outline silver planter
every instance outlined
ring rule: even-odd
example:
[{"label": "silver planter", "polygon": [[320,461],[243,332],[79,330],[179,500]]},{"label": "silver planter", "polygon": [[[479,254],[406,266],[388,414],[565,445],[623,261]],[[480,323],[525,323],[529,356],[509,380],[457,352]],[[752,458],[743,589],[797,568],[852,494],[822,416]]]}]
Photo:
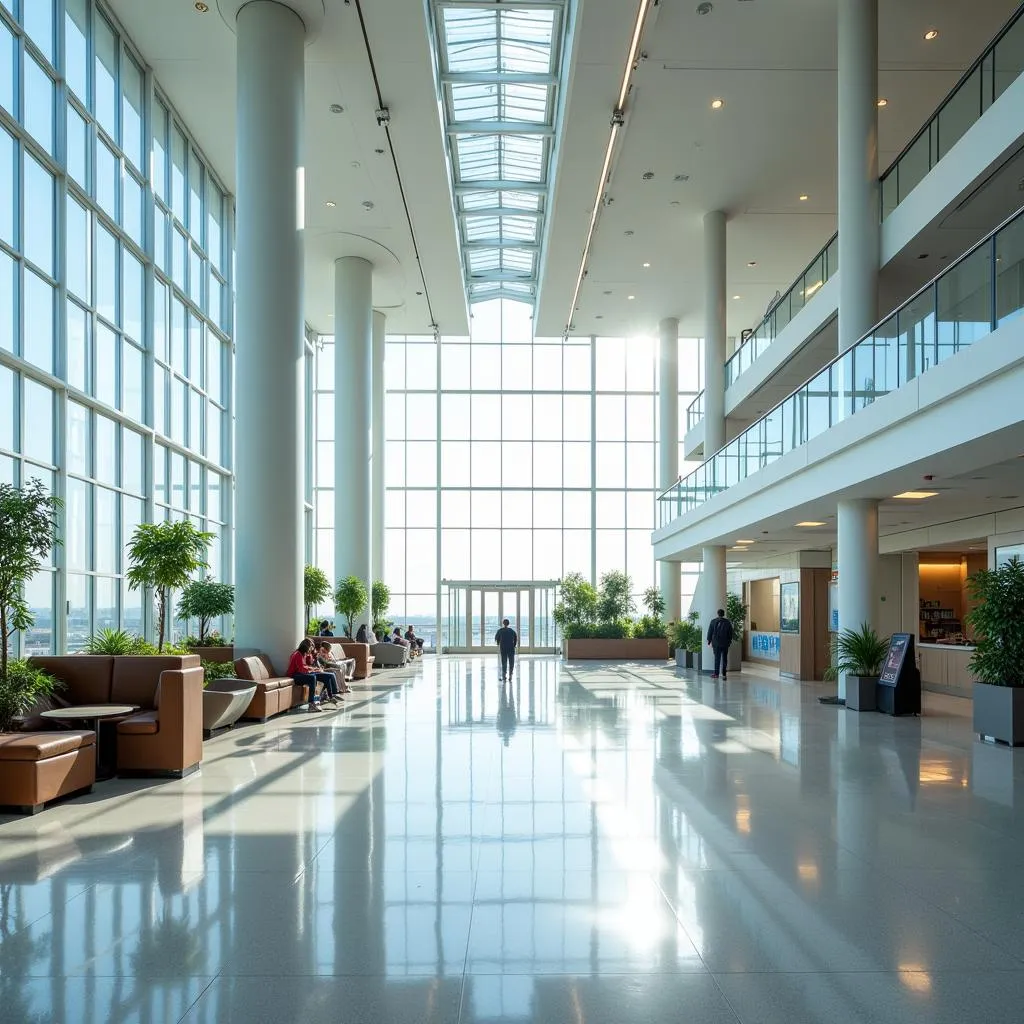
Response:
[{"label": "silver planter", "polygon": [[983,738],[988,738],[1012,746],[1024,745],[1024,688],[992,685],[975,681],[973,688],[973,731]]},{"label": "silver planter", "polygon": [[847,675],[845,683],[846,695],[846,708],[860,712],[877,710],[876,689],[878,682],[878,677],[872,676],[865,676]]}]

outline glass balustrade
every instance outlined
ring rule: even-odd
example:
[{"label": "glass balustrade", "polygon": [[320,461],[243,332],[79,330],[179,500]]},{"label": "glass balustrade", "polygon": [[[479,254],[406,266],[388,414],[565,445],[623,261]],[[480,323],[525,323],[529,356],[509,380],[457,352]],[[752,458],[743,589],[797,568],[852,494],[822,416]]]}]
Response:
[{"label": "glass balustrade", "polygon": [[704,418],[704,393],[702,390],[687,408],[687,431],[692,429]]},{"label": "glass balustrade", "polygon": [[868,406],[989,335],[1000,326],[1024,312],[1024,213],[1023,209],[885,319],[877,327],[672,488],[659,495],[658,525],[664,526]]}]

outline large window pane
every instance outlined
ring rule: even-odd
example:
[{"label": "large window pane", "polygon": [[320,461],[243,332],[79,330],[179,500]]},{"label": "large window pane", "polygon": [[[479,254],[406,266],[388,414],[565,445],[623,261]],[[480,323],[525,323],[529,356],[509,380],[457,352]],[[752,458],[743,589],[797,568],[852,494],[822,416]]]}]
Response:
[{"label": "large window pane", "polygon": [[91,301],[90,278],[90,216],[88,210],[69,194],[66,202],[67,272],[67,289],[87,303]]},{"label": "large window pane", "polygon": [[[0,449],[11,451],[15,450],[16,444],[16,413],[17,407],[16,396],[17,378],[13,371],[4,366],[0,365]],[[1,479],[0,482],[10,482]]]},{"label": "large window pane", "polygon": [[23,357],[48,373],[52,373],[54,366],[54,290],[52,286],[32,271],[26,268],[24,275],[24,340]]},{"label": "large window pane", "polygon": [[54,49],[54,0],[25,0],[22,5],[22,17],[23,25],[31,40],[51,64],[55,64]]},{"label": "large window pane", "polygon": [[126,248],[122,248],[122,323],[125,334],[141,343],[143,336],[144,273],[142,263]]},{"label": "large window pane", "polygon": [[94,394],[97,400],[101,401],[112,407],[116,406],[117,350],[117,338],[113,331],[98,321],[95,328],[95,355],[94,378],[95,383]]},{"label": "large window pane", "polygon": [[16,147],[13,137],[0,127],[0,239],[13,247],[16,247],[15,231],[17,222],[15,180],[16,182]]},{"label": "large window pane", "polygon": [[96,312],[112,323],[116,322],[117,256],[118,245],[114,237],[103,225],[97,224],[95,231],[96,247],[96,257],[94,267]]},{"label": "large window pane", "polygon": [[22,448],[24,456],[51,466],[54,462],[54,395],[50,389],[28,378],[24,382],[24,413],[23,420],[25,427],[22,438]]},{"label": "large window pane", "polygon": [[15,56],[16,50],[14,37],[4,23],[0,20],[0,105],[10,113],[14,115],[15,79]]},{"label": "large window pane", "polygon": [[65,76],[69,86],[84,103],[87,99],[88,91],[88,53],[87,49],[88,27],[88,15],[87,0],[65,0]]},{"label": "large window pane", "polygon": [[84,476],[91,476],[90,460],[93,449],[91,437],[91,414],[87,408],[74,401],[69,401],[67,405],[67,469],[69,473]]},{"label": "large window pane", "polygon": [[24,122],[26,129],[48,153],[53,154],[55,131],[54,119],[55,101],[55,84],[47,73],[30,54],[26,53],[24,59],[24,87],[23,94]]},{"label": "large window pane", "polygon": [[94,112],[98,122],[112,139],[118,142],[117,125],[117,83],[118,43],[116,34],[104,17],[97,13],[94,19],[94,81],[95,99]]},{"label": "large window pane", "polygon": [[66,117],[67,129],[67,171],[70,177],[84,190],[88,189],[87,174],[88,136],[87,123],[72,105],[68,104]]},{"label": "large window pane", "polygon": [[121,74],[122,98],[122,149],[126,156],[140,170],[145,169],[142,121],[144,80],[141,68],[130,58],[126,58],[122,61]]},{"label": "large window pane", "polygon": [[15,329],[17,309],[15,301],[16,287],[17,263],[4,252],[0,250],[0,348],[13,352],[15,344]]},{"label": "large window pane", "polygon": [[85,310],[70,299],[67,304],[67,383],[83,392],[89,390],[88,369],[91,364],[89,338],[89,317]]},{"label": "large window pane", "polygon": [[26,151],[23,163],[23,178],[24,198],[23,207],[24,255],[51,277],[55,276],[54,241],[54,177],[33,157]]}]

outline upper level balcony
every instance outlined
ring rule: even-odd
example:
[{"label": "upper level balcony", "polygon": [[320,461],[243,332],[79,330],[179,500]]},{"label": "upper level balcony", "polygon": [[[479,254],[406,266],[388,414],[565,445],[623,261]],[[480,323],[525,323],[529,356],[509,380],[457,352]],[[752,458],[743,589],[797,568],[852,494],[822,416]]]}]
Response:
[{"label": "upper level balcony", "polygon": [[[941,269],[951,253],[962,252],[1014,210],[1019,201],[1018,182],[1024,178],[1024,157],[1019,150],[1024,128],[1019,112],[1024,106],[1024,6],[1017,11],[880,179],[880,216],[882,220],[882,268],[880,278],[880,309],[892,308]],[[746,332],[725,366],[727,438],[732,437],[831,358],[837,347],[838,275],[838,235],[833,235],[756,327]],[[703,392],[686,409],[685,457],[703,456]]]},{"label": "upper level balcony", "polygon": [[[878,472],[884,461],[898,467],[921,458],[937,458],[958,449],[966,464],[986,458],[967,446],[982,443],[992,452],[999,450],[998,429],[1024,430],[1019,402],[1007,401],[1002,392],[1020,388],[1024,346],[1024,208],[913,295],[849,350],[838,356],[679,483],[659,496],[655,545],[658,558],[714,541],[719,533],[778,516],[826,493],[857,484],[862,475]],[[751,499],[758,503],[730,521],[722,501],[733,507]],[[869,459],[863,446],[871,438],[883,445],[884,458]],[[958,413],[953,402],[973,390],[971,414]],[[882,435],[898,423],[912,431],[900,440]],[[797,477],[815,470],[817,479],[802,486]],[[922,423],[926,414],[942,425],[940,430]],[[860,460],[841,467],[834,460],[840,456]],[[1020,438],[1013,437],[1009,446],[1018,455]]]}]

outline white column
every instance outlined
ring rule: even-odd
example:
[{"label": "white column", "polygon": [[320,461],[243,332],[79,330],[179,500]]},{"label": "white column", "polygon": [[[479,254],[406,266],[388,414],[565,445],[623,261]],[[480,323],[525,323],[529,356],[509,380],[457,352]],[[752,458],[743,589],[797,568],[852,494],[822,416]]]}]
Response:
[{"label": "white column", "polygon": [[372,402],[371,409],[372,431],[372,491],[373,499],[371,519],[372,556],[372,573],[375,580],[385,580],[384,536],[385,510],[385,386],[384,378],[386,319],[384,312],[372,311]]},{"label": "white column", "polygon": [[267,651],[280,672],[302,634],[304,444],[303,301],[303,224],[304,24],[293,10],[266,0],[245,5],[237,17],[236,258],[236,394],[236,647]]},{"label": "white column", "polygon": [[706,634],[711,621],[716,615],[718,608],[725,609],[727,588],[726,561],[726,550],[724,546],[703,547],[702,554],[701,597],[701,610],[702,649],[705,653],[703,665],[705,670],[710,671],[706,641]]},{"label": "white column", "polygon": [[[364,581],[369,595],[372,591],[373,532],[372,527],[373,484],[372,477],[372,349],[373,327],[371,262],[359,257],[345,257],[335,261],[335,566],[338,581],[352,574]],[[356,629],[363,622],[371,625],[368,605],[356,619]]]},{"label": "white column", "polygon": [[723,211],[711,211],[704,216],[705,309],[704,372],[704,456],[707,460],[725,445],[725,374],[726,346],[726,217]]},{"label": "white column", "polygon": [[[678,462],[679,438],[678,379],[678,319],[670,317],[661,320],[659,327],[660,338],[659,353],[659,489],[664,490],[676,483],[679,475]],[[669,621],[678,621],[681,616],[681,575],[679,562],[661,561],[659,565],[661,594],[666,604],[666,616]]]},{"label": "white column", "polygon": [[845,351],[874,325],[878,310],[878,274],[880,255],[880,219],[877,118],[878,0],[838,0],[838,166],[839,352]]},{"label": "white column", "polygon": [[[878,525],[878,501],[873,499],[852,499],[838,502],[837,515],[838,539],[838,575],[839,629],[859,629],[864,622],[875,628],[877,616],[879,540]],[[845,678],[839,681],[839,697],[845,697]]]}]

